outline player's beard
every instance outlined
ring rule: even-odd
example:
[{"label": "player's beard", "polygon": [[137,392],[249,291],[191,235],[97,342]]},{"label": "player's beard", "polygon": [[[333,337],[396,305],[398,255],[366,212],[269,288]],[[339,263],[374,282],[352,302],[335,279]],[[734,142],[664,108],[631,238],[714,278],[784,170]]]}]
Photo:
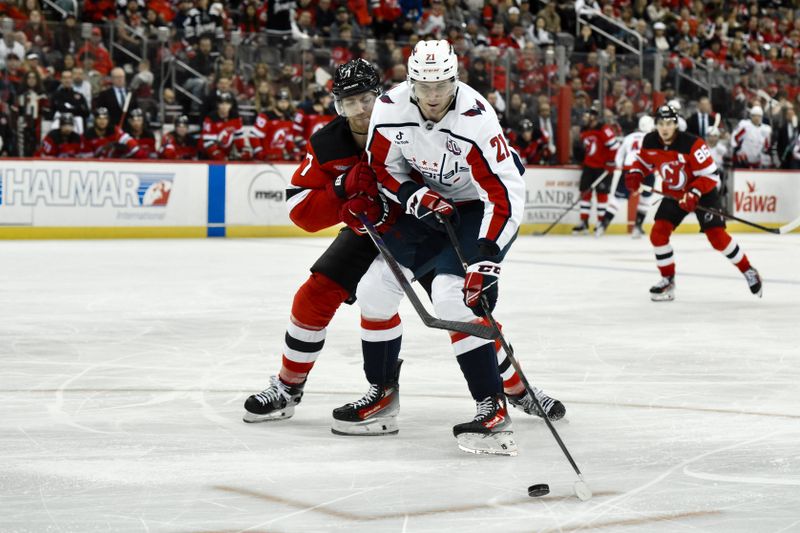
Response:
[{"label": "player's beard", "polygon": [[348,121],[351,131],[356,134],[363,135],[367,135],[369,127],[370,117],[369,113],[365,116],[353,117],[348,118]]}]

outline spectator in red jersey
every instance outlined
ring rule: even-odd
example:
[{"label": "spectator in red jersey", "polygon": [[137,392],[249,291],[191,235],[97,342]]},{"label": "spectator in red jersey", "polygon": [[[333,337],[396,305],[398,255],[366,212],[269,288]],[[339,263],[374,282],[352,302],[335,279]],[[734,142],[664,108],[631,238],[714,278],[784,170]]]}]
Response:
[{"label": "spectator in red jersey", "polygon": [[231,117],[231,112],[234,99],[232,93],[226,92],[219,95],[217,101],[217,110],[204,119],[200,142],[202,146],[201,157],[207,159],[219,161],[226,159],[241,159],[248,160],[253,157],[244,132],[241,117]]},{"label": "spectator in red jersey", "polygon": [[306,143],[311,136],[325,125],[336,117],[336,113],[333,107],[333,96],[328,91],[318,88],[313,93],[313,100],[299,106],[294,119],[296,126],[295,142],[300,150],[304,150]]},{"label": "spectator in red jersey", "polygon": [[524,163],[533,165],[546,164],[547,159],[546,155],[548,141],[540,130],[535,127],[532,121],[526,118],[520,121],[518,133],[516,136],[515,147],[521,158]]},{"label": "spectator in red jersey", "polygon": [[125,158],[134,157],[138,149],[137,142],[127,133],[122,130],[118,125],[111,125],[108,108],[100,107],[95,110],[95,118],[93,126],[85,134],[81,151],[81,157],[104,159]]},{"label": "spectator in red jersey", "polygon": [[274,107],[266,112],[257,116],[252,132],[253,138],[251,142],[254,146],[254,157],[261,160],[280,161],[296,161],[300,159],[300,152],[294,141],[295,133],[294,110],[292,106],[290,93],[285,89],[280,89]]},{"label": "spectator in red jersey", "polygon": [[132,155],[135,159],[153,159],[157,157],[155,137],[152,131],[146,127],[144,113],[139,107],[131,110],[128,116],[128,133],[136,143],[137,149]]},{"label": "spectator in red jersey", "polygon": [[159,156],[160,159],[176,160],[192,160],[197,159],[198,152],[197,148],[198,144],[196,137],[189,133],[189,118],[185,115],[181,115],[175,119],[174,130],[163,137],[162,142],[162,147]]},{"label": "spectator in red jersey", "polygon": [[35,155],[39,157],[50,158],[65,158],[78,157],[81,151],[82,143],[81,136],[74,132],[74,121],[73,116],[69,113],[63,113],[60,118],[59,123],[59,127],[50,131],[43,140],[40,150]]},{"label": "spectator in red jersey", "polygon": [[85,42],[78,52],[78,56],[79,66],[85,66],[81,64],[85,55],[92,55],[94,63],[92,67],[106,77],[112,71],[113,65],[110,54],[102,42],[102,33],[100,29],[96,27],[91,29],[91,38]]}]

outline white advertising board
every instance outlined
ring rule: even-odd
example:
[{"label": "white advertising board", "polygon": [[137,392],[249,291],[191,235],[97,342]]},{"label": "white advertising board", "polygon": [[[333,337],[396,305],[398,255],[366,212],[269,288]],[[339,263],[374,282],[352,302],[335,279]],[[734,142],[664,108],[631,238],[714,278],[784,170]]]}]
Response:
[{"label": "white advertising board", "polygon": [[734,182],[733,215],[753,222],[764,223],[783,224],[795,219],[800,213],[800,172],[778,171],[751,171],[737,170],[734,176]]},{"label": "white advertising board", "polygon": [[292,226],[286,205],[286,189],[290,183],[296,164],[282,164],[238,164],[226,165],[226,194],[225,209],[227,226]]}]

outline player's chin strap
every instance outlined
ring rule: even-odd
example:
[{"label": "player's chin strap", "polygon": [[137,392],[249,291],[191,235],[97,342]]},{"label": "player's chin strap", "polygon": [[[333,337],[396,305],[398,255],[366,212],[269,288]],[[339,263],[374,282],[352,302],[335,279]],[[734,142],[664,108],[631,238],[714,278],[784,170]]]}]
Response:
[{"label": "player's chin strap", "polygon": [[[733,220],[757,229],[774,234],[787,234],[800,226],[800,216],[787,224],[778,228],[770,228],[738,217],[723,211],[712,208],[697,205],[696,210],[707,213],[727,219]],[[642,184],[640,190],[650,191],[665,197],[667,196],[664,192],[648,185]],[[663,181],[663,176],[656,170],[656,176]]]},{"label": "player's chin strap", "polygon": [[[562,440],[533,391],[515,356],[511,347],[506,340],[492,314],[485,296],[481,295],[481,305],[488,321],[497,333],[497,337],[506,353],[509,361],[513,366],[526,390],[539,410],[544,416],[542,417],[551,433],[567,459],[578,476],[583,488],[588,494],[587,500],[591,497],[591,491],[586,485],[581,472]],[[444,226],[452,246],[465,272],[466,272],[468,265],[450,219],[437,213],[437,218]]]}]

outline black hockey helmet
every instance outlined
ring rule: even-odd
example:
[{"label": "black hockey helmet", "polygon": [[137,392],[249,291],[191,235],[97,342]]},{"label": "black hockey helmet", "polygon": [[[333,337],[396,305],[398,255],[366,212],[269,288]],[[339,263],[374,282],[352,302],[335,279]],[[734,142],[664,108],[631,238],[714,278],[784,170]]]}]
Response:
[{"label": "black hockey helmet", "polygon": [[232,93],[230,92],[224,91],[226,92],[220,92],[217,97],[217,104],[226,103],[230,103],[231,105],[234,101],[234,98]]},{"label": "black hockey helmet", "polygon": [[281,100],[291,101],[292,100],[290,91],[286,88],[282,88],[278,91],[276,99],[280,101]]},{"label": "black hockey helmet", "polygon": [[73,113],[65,112],[59,115],[59,126],[69,125],[70,126],[74,126],[75,122]]},{"label": "black hockey helmet", "polygon": [[534,129],[534,125],[532,121],[530,119],[524,118],[526,119],[521,120],[519,124],[520,131],[531,131]]},{"label": "black hockey helmet", "polygon": [[129,118],[132,119],[141,117],[142,119],[144,116],[144,114],[141,108],[133,108],[129,113]]},{"label": "black hockey helmet", "polygon": [[676,110],[671,106],[666,104],[660,106],[657,110],[655,114],[655,122],[657,123],[663,120],[674,121],[676,124],[678,121],[678,114]]},{"label": "black hockey helmet", "polygon": [[175,118],[174,125],[176,128],[181,125],[189,127],[189,119],[187,115],[183,114],[184,115],[180,115]]},{"label": "black hockey helmet", "polygon": [[104,107],[98,107],[95,112],[95,116],[96,118],[101,116],[110,117],[108,108]]},{"label": "black hockey helmet", "polygon": [[332,91],[337,100],[350,96],[370,91],[380,93],[381,83],[380,78],[376,69],[367,61],[361,58],[357,58],[339,66],[334,73]]}]

